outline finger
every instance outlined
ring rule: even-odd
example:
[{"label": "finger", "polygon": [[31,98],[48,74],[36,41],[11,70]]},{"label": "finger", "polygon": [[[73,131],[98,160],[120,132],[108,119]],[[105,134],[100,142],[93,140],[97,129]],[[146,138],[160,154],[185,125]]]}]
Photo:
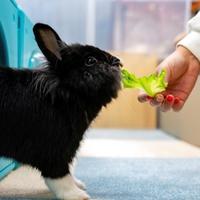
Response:
[{"label": "finger", "polygon": [[172,107],[172,109],[176,112],[180,111],[184,105],[184,101],[179,99],[177,96],[174,101],[174,103]]},{"label": "finger", "polygon": [[155,100],[157,99],[151,99],[153,100],[149,100],[151,101],[149,102],[151,106],[156,107],[156,106],[160,106],[162,104],[159,102]]},{"label": "finger", "polygon": [[147,101],[147,95],[143,94],[140,94],[138,97],[138,101],[141,103],[143,103]]},{"label": "finger", "polygon": [[164,99],[164,95],[162,94],[157,94],[150,102],[151,105],[154,106],[159,106],[163,103]]},{"label": "finger", "polygon": [[161,106],[161,110],[162,112],[166,112],[170,110],[172,107],[174,103],[175,97],[172,95],[167,95],[164,101]]},{"label": "finger", "polygon": [[140,92],[139,97],[138,95],[138,100],[140,103],[144,103],[150,100],[152,98],[150,97],[145,93],[144,92]]},{"label": "finger", "polygon": [[157,102],[162,103],[163,103],[164,99],[165,99],[165,95],[163,94],[157,94],[155,97]]},{"label": "finger", "polygon": [[156,69],[156,74],[159,75],[162,71],[163,69],[166,70],[166,74],[165,78],[164,78],[166,82],[169,82],[170,73],[170,69],[169,64],[167,60],[165,60],[159,64]]}]

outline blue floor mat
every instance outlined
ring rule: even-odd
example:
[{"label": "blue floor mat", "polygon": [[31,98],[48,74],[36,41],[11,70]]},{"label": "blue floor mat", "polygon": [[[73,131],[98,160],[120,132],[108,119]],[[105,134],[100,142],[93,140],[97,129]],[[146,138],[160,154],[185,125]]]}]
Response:
[{"label": "blue floor mat", "polygon": [[[77,177],[84,181],[86,183],[88,191],[92,198],[98,200],[200,200],[200,159],[142,159],[134,159],[126,158],[122,159],[112,158],[80,158],[78,164],[76,172]],[[6,200],[11,199],[16,200],[20,198],[0,198]],[[21,198],[25,200],[29,198]]]},{"label": "blue floor mat", "polygon": [[101,158],[81,158],[77,168],[77,176],[83,180],[87,184],[88,192],[94,199],[103,200],[196,200],[200,199],[200,159],[113,159],[109,158],[105,159]]}]

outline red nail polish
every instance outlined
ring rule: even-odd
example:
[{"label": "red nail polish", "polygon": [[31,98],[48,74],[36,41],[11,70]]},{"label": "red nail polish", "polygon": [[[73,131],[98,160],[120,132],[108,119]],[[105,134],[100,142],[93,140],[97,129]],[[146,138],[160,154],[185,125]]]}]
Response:
[{"label": "red nail polish", "polygon": [[152,100],[152,97],[148,96],[145,98],[148,100]]},{"label": "red nail polish", "polygon": [[172,95],[167,95],[166,99],[168,102],[172,102],[174,100],[174,96]]},{"label": "red nail polish", "polygon": [[179,98],[176,97],[174,101],[174,104],[178,104],[180,102]]}]

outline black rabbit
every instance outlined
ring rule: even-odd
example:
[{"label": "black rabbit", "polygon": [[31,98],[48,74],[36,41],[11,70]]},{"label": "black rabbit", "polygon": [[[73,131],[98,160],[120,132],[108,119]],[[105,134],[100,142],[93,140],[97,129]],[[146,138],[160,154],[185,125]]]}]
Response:
[{"label": "black rabbit", "polygon": [[30,70],[26,69],[18,70],[4,67],[0,67],[0,156],[10,157],[22,163],[31,165],[41,171],[47,185],[51,191],[53,191],[57,198],[72,200],[81,200],[90,199],[85,191],[81,189],[81,182],[77,182],[70,173],[69,167],[72,162],[78,148],[83,137],[84,133],[103,106],[106,106],[112,99],[117,97],[117,93],[121,86],[120,68],[121,64],[119,59],[93,46],[76,44],[72,45],[68,45],[63,42],[58,35],[50,26],[43,24],[36,24],[33,29],[37,43],[47,60],[47,64],[40,69]]}]

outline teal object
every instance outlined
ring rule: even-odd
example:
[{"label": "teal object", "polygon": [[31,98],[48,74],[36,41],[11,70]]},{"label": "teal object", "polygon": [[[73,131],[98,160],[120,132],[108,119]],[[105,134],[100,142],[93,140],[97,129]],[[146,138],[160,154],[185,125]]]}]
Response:
[{"label": "teal object", "polygon": [[8,66],[17,67],[18,63],[18,15],[18,9],[14,1],[2,0],[0,2],[1,13],[0,11],[0,37],[1,51],[0,56],[1,56],[0,60],[0,64],[2,64]]},{"label": "teal object", "polygon": [[40,58],[41,54],[39,49],[36,43],[33,33],[32,29],[33,25],[32,23],[22,10],[19,10],[18,15],[19,22],[18,25],[19,30],[18,39],[18,67],[21,68],[33,68],[37,67],[40,63],[41,62]]},{"label": "teal object", "polygon": [[[18,68],[33,68],[37,66],[40,62],[39,58],[40,52],[33,35],[32,28],[33,25],[29,19],[24,12],[20,9],[15,0],[0,0],[0,65],[9,67]],[[0,180],[6,176],[10,172],[20,166],[20,164],[11,159],[5,158],[0,158]]]},{"label": "teal object", "polygon": [[0,180],[4,178],[7,174],[14,169],[16,169],[19,165],[14,161],[10,159],[4,158],[0,158]]}]

